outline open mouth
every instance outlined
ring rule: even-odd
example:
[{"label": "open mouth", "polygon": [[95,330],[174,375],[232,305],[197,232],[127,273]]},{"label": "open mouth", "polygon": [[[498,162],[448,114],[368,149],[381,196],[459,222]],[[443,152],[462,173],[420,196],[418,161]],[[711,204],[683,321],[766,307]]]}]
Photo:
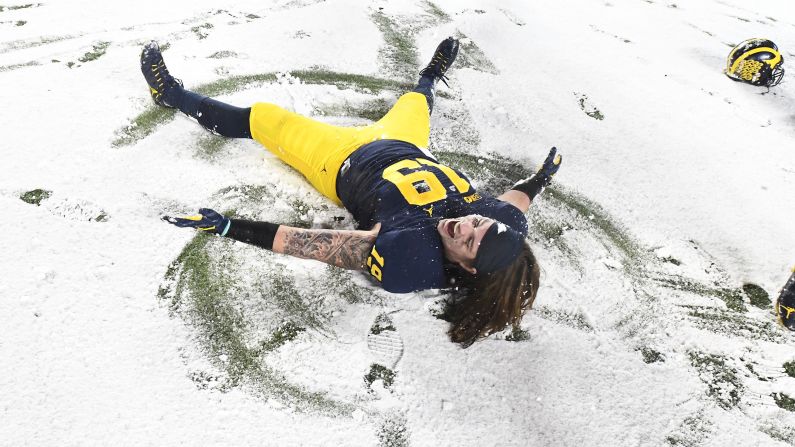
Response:
[{"label": "open mouth", "polygon": [[450,221],[445,222],[445,227],[444,229],[446,233],[447,233],[449,237],[454,238],[455,236],[455,227],[457,223],[458,222],[454,221],[450,220]]}]

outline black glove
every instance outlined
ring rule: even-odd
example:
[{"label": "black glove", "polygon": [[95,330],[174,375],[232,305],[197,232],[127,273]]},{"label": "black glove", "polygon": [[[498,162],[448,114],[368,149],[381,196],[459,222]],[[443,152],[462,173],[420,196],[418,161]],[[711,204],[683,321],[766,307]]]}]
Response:
[{"label": "black glove", "polygon": [[547,186],[551,183],[552,178],[558,170],[562,161],[562,157],[556,154],[556,148],[552,147],[547,157],[541,167],[534,175],[515,184],[511,189],[523,192],[532,200]]},{"label": "black glove", "polygon": [[221,236],[225,236],[229,229],[231,223],[230,219],[211,209],[201,208],[198,215],[181,217],[163,216],[162,219],[170,223],[179,227],[190,227],[205,232],[213,233]]}]

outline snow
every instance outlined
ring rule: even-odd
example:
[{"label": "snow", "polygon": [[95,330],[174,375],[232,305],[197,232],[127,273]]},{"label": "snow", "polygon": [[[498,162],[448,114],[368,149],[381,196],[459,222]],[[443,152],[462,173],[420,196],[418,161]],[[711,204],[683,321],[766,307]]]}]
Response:
[{"label": "snow", "polygon": [[[795,360],[794,335],[773,324],[772,306],[755,307],[742,297],[746,311],[717,331],[724,320],[700,320],[691,313],[723,311],[728,304],[716,295],[661,285],[655,278],[680,278],[722,289],[757,283],[774,299],[793,263],[795,209],[790,202],[795,185],[795,91],[791,67],[782,84],[768,91],[731,81],[721,73],[731,45],[751,37],[768,37],[779,45],[787,68],[795,58],[795,9],[787,0],[758,0],[752,7],[738,0],[679,1],[631,0],[546,2],[462,0],[400,2],[339,0],[138,2],[65,0],[0,11],[0,119],[4,130],[0,153],[0,206],[6,211],[0,242],[0,445],[384,445],[385,428],[396,427],[408,444],[418,446],[511,445],[522,446],[795,445],[795,414],[776,406],[770,393],[795,394],[795,378],[785,375],[782,363]],[[229,141],[215,157],[198,157],[195,149],[208,134],[183,115],[164,123],[131,145],[113,145],[119,131],[152,106],[137,63],[141,46],[152,39],[171,44],[164,56],[172,72],[190,87],[241,75],[278,73],[276,82],[248,85],[219,98],[242,107],[265,100],[311,116],[325,105],[354,104],[396,97],[304,82],[294,71],[323,69],[401,80],[384,62],[385,34],[373,18],[380,13],[407,28],[417,49],[418,70],[442,38],[458,32],[466,36],[462,58],[450,73],[450,99],[437,99],[431,150],[471,150],[482,167],[493,153],[521,161],[531,173],[553,145],[564,158],[554,184],[601,207],[579,219],[547,190],[533,205],[531,221],[557,224],[561,233],[531,240],[544,272],[537,303],[521,324],[529,339],[510,343],[499,333],[464,350],[446,340],[447,323],[431,315],[437,294],[388,295],[355,275],[350,280],[368,299],[350,305],[332,292],[313,293],[326,267],[238,247],[223,253],[224,240],[213,241],[209,250],[256,263],[238,268],[243,291],[260,281],[256,266],[282,264],[308,302],[332,313],[324,330],[309,329],[260,360],[291,383],[353,406],[337,414],[302,410],[249,384],[222,389],[228,354],[208,355],[196,324],[157,296],[167,271],[194,235],[158,220],[163,213],[193,212],[200,206],[228,207],[233,201],[217,192],[232,185],[263,185],[272,195],[244,212],[275,221],[295,217],[319,226],[351,227],[350,218],[253,141]],[[405,345],[391,388],[381,378],[367,388],[362,380],[373,360],[367,348],[367,329],[381,312],[389,313]],[[273,331],[269,297],[256,295],[235,302],[257,338]],[[630,259],[603,225],[604,213],[649,256]],[[729,376],[692,357],[696,352],[716,356],[734,370]],[[39,188],[53,192],[39,207],[20,200],[20,194]],[[442,130],[459,124],[477,131],[477,145],[455,133]],[[106,53],[86,63],[78,60],[101,42],[109,42]],[[334,124],[358,124],[359,118],[322,116]],[[742,388],[738,401],[723,407],[736,383]],[[643,355],[654,350],[665,360],[646,362]],[[446,13],[447,19],[432,15],[429,4]],[[306,204],[293,214],[291,199]]]}]

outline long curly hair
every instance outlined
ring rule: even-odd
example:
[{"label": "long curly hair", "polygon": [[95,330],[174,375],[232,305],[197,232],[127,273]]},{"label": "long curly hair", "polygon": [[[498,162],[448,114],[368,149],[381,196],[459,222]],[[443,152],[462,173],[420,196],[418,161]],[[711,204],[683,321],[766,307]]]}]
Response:
[{"label": "long curly hair", "polygon": [[447,304],[446,315],[453,326],[447,331],[452,341],[460,344],[465,348],[481,338],[502,330],[510,325],[517,329],[524,313],[532,307],[539,287],[540,267],[526,240],[520,254],[508,268],[485,275],[472,275],[464,273],[457,275],[457,287],[451,290],[451,298]]}]

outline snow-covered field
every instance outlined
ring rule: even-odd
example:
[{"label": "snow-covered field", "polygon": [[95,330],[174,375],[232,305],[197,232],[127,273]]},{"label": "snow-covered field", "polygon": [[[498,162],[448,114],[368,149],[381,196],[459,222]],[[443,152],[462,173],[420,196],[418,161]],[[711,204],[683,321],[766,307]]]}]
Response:
[{"label": "snow-covered field", "polygon": [[[403,2],[336,0],[133,2],[64,0],[30,4],[0,3],[0,210],[0,445],[417,446],[795,446],[795,336],[776,324],[771,303],[795,262],[795,8],[790,0],[611,0],[519,1],[444,0]],[[140,48],[152,38],[161,43],[169,68],[185,85],[242,107],[264,100],[338,124],[360,124],[377,117],[411,84],[439,41],[450,34],[462,38],[462,50],[434,109],[431,150],[442,160],[469,173],[483,189],[497,191],[533,170],[554,144],[565,157],[555,182],[529,212],[532,245],[543,266],[542,289],[520,333],[497,334],[464,350],[447,341],[438,292],[390,296],[356,275],[174,228],[158,219],[208,206],[259,219],[317,227],[352,228],[351,219],[253,141],[230,141],[207,133],[190,119],[153,106],[137,64]],[[768,37],[779,45],[790,73],[771,91],[733,82],[721,73],[732,45],[751,37]],[[375,322],[400,334],[405,352],[394,368],[379,368],[366,340]]]}]

